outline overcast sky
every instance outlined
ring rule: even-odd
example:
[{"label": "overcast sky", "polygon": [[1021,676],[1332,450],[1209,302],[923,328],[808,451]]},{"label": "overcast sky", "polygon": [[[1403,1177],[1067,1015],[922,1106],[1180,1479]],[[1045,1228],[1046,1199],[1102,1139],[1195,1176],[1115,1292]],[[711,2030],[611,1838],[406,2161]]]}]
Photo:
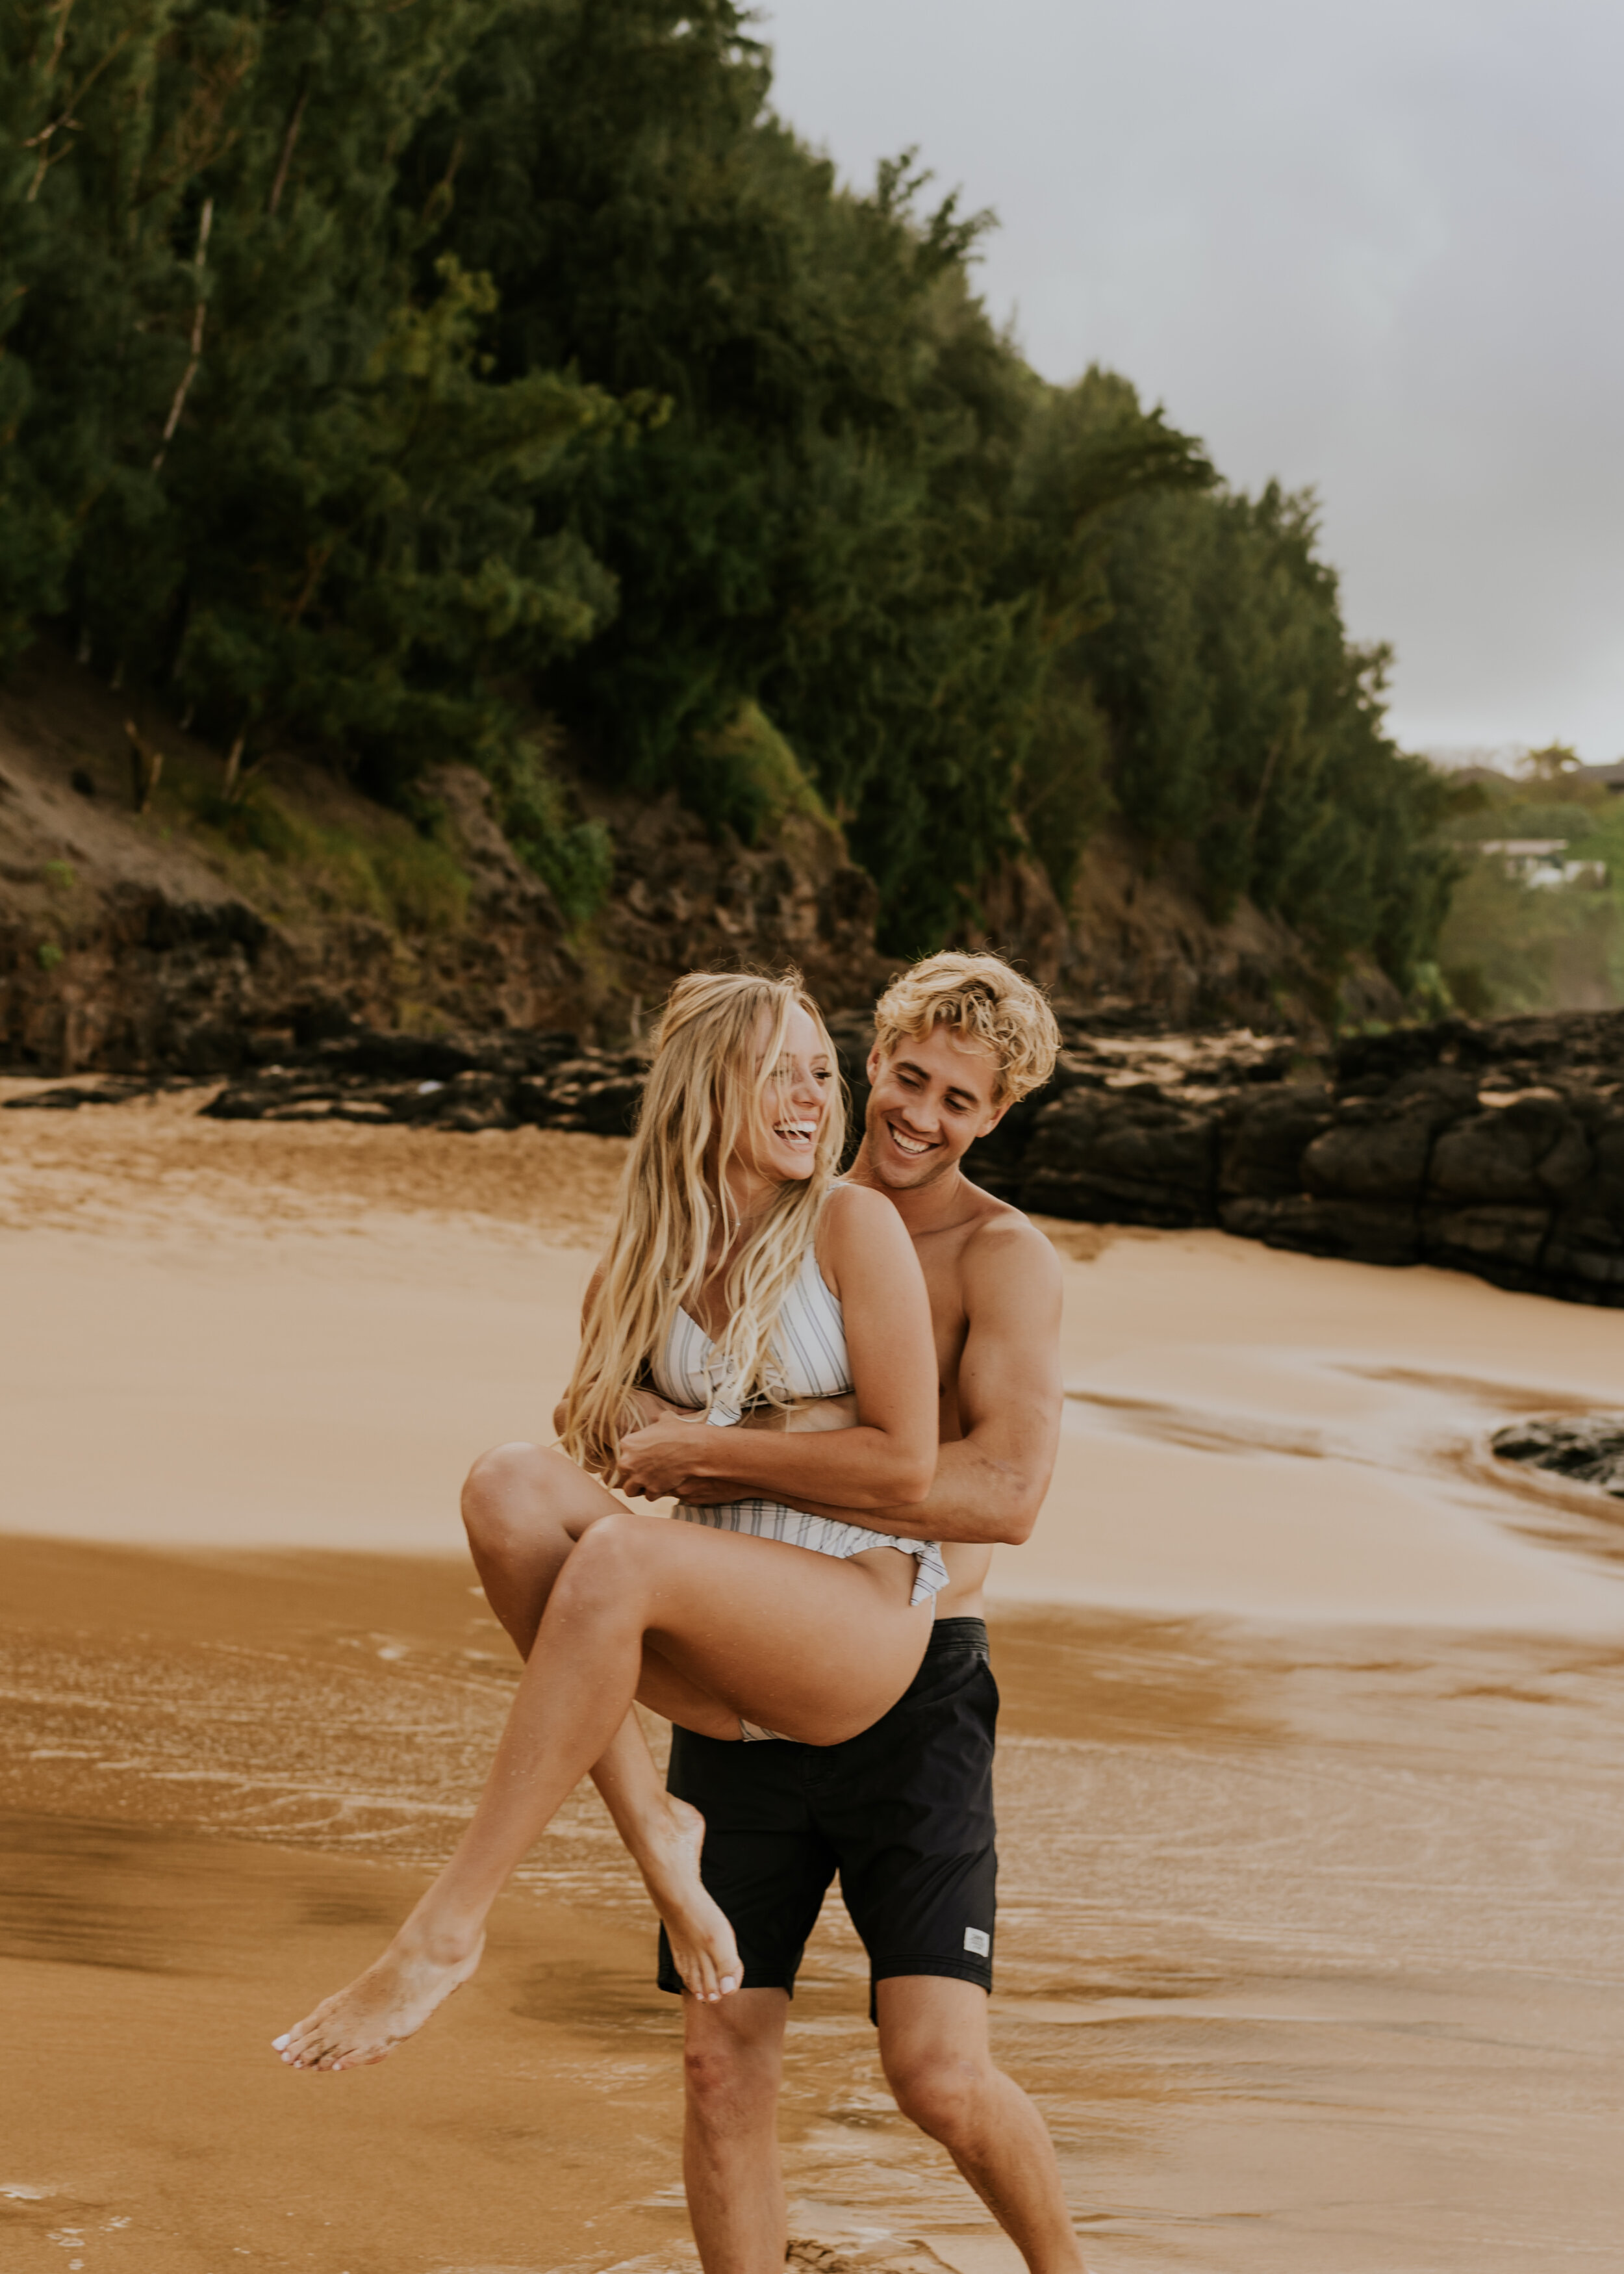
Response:
[{"label": "overcast sky", "polygon": [[1122,371],[1207,446],[1229,480],[1315,486],[1351,630],[1395,645],[1392,725],[1410,748],[1573,741],[1592,762],[1624,753],[1624,5],[1613,0],[763,0],[757,28],[775,50],[777,108],[864,187],[878,158],[915,144],[941,182],[1000,217],[980,273],[988,303],[1045,377],[1064,382],[1096,360]]}]

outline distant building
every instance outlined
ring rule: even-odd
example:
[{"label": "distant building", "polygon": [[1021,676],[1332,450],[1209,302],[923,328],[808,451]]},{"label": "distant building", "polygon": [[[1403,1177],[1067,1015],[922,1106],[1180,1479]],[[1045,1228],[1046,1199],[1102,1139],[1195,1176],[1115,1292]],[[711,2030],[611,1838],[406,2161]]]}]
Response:
[{"label": "distant building", "polygon": [[1478,785],[1495,789],[1503,790],[1515,787],[1508,776],[1499,769],[1484,764],[1470,764],[1450,769],[1450,779],[1453,784],[1466,786]]},{"label": "distant building", "polygon": [[1584,765],[1573,770],[1567,779],[1593,784],[1605,789],[1612,795],[1624,795],[1624,758],[1609,764]]},{"label": "distant building", "polygon": [[[1456,784],[1477,784],[1494,788],[1520,787],[1537,796],[1539,786],[1523,772],[1524,764],[1530,755],[1530,747],[1523,743],[1496,746],[1440,746],[1424,749],[1420,754]],[[1624,762],[1623,758],[1608,764],[1578,764],[1563,770],[1562,782],[1595,785],[1613,795],[1624,795]]]},{"label": "distant building", "polygon": [[1481,840],[1477,848],[1482,855],[1500,856],[1507,875],[1530,886],[1553,887],[1567,885],[1604,885],[1607,879],[1607,864],[1599,859],[1567,858],[1568,840]]}]

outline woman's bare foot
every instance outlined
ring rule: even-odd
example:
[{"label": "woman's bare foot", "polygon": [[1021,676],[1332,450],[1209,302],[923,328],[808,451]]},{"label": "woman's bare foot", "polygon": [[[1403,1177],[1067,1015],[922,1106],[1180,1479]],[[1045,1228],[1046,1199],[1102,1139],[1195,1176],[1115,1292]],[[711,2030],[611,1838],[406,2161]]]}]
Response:
[{"label": "woman's bare foot", "polygon": [[662,1794],[663,1811],[651,1822],[641,1826],[634,1852],[651,1898],[665,1925],[676,1968],[689,1994],[711,2003],[739,1987],[742,1970],[733,1931],[725,1915],[703,1886],[699,1865],[705,1828],[703,1818],[689,1803]]},{"label": "woman's bare foot", "polygon": [[485,1945],[482,1934],[467,1954],[447,1960],[431,1956],[409,1924],[380,1958],[346,1988],[323,2000],[309,2016],[272,2043],[283,2062],[295,2067],[334,2071],[380,2062],[400,2043],[418,2030],[432,2014],[476,1970]]}]

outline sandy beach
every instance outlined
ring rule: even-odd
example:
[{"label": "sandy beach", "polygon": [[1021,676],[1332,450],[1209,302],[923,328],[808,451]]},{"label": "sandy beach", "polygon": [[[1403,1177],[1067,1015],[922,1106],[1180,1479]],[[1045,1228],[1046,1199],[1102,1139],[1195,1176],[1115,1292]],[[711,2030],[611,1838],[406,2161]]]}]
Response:
[{"label": "sandy beach", "polygon": [[[590,1790],[576,1796],[502,1902],[488,1963],[430,2034],[380,2068],[337,2079],[291,2075],[265,2050],[268,2037],[365,1960],[456,1834],[515,1672],[462,1551],[455,1488],[482,1445],[545,1432],[620,1148],[587,1137],[207,1122],[182,1094],[72,1113],[0,1112],[0,1644],[6,1728],[0,1795],[0,1982],[15,2058],[0,2081],[0,2254],[8,2268],[212,2274],[237,2263],[343,2274],[650,2274],[694,2265],[680,2195],[679,2014],[652,1986],[652,1919]],[[1505,1471],[1485,1450],[1489,1430],[1518,1413],[1624,1406],[1624,1319],[1425,1270],[1390,1273],[1190,1235],[1050,1227],[1066,1269],[1067,1426],[1053,1493],[1034,1542],[996,1561],[995,1664],[1004,1692],[998,2048],[1049,2118],[1093,2267],[1362,2274],[1607,2265],[1624,2208],[1613,2145],[1624,2061],[1624,1519],[1600,1497]],[[831,1901],[794,2007],[786,2153],[806,2261],[1007,2274],[1019,2263],[943,2156],[895,2116],[874,2062],[859,1946]]]}]

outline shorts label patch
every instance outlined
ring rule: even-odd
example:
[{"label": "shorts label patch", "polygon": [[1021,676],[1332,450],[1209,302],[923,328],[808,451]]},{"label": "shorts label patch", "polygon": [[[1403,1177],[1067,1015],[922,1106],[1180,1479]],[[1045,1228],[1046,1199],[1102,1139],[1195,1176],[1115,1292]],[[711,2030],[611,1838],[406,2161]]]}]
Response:
[{"label": "shorts label patch", "polygon": [[990,1938],[987,1931],[973,1927],[965,1929],[964,1944],[966,1950],[977,1956],[988,1956],[990,1949]]}]

